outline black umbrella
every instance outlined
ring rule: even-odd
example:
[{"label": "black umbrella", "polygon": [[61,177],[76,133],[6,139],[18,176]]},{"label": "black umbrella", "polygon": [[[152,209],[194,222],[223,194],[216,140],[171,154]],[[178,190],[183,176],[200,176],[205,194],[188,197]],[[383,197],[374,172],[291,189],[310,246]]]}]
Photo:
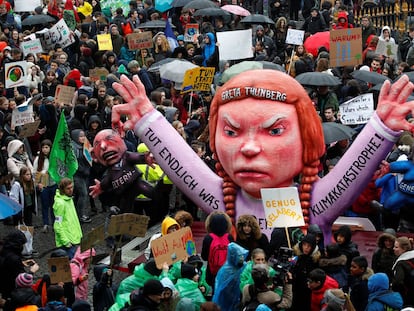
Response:
[{"label": "black umbrella", "polygon": [[193,0],[185,5],[184,8],[187,9],[194,9],[199,10],[197,9],[214,8],[218,6],[213,2],[209,0]]},{"label": "black umbrella", "polygon": [[334,142],[346,139],[351,139],[357,132],[353,129],[345,125],[339,123],[333,122],[323,122],[322,124],[325,144],[330,144]]},{"label": "black umbrella", "polygon": [[38,15],[33,15],[29,16],[22,21],[22,26],[30,26],[41,25],[45,25],[49,23],[55,23],[56,21],[56,19],[46,14],[40,14]]},{"label": "black umbrella", "polygon": [[182,7],[186,5],[187,4],[193,0],[174,0],[172,4],[172,7]]},{"label": "black umbrella", "polygon": [[[152,20],[154,21],[149,21],[145,23],[140,24],[138,27],[140,29],[146,28],[149,29],[161,28],[165,28],[166,24],[166,21],[164,20]],[[172,28],[176,28],[175,26],[170,23],[170,24]]]},{"label": "black umbrella", "polygon": [[336,77],[332,75],[327,73],[317,72],[307,72],[301,74],[296,77],[296,79],[299,83],[303,85],[318,86],[336,86],[341,84],[341,81]]},{"label": "black umbrella", "polygon": [[267,16],[260,14],[253,14],[243,18],[240,22],[242,23],[251,24],[275,24],[274,21]]},{"label": "black umbrella", "polygon": [[356,79],[363,81],[367,83],[376,84],[381,84],[387,80],[388,80],[392,81],[387,77],[378,73],[364,70],[357,70],[351,73],[351,75]]},{"label": "black umbrella", "polygon": [[393,82],[397,81],[398,79],[402,77],[402,75],[407,75],[410,81],[413,82],[414,82],[414,71],[410,71],[412,72],[404,72],[396,78],[395,78]]},{"label": "black umbrella", "polygon": [[230,13],[217,7],[210,7],[208,8],[200,9],[196,11],[193,15],[194,16],[230,16]]}]

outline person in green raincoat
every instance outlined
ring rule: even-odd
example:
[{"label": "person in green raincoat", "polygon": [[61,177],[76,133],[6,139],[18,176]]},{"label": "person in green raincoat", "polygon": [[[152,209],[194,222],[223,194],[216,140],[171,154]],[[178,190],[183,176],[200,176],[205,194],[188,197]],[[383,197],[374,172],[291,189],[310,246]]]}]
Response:
[{"label": "person in green raincoat", "polygon": [[200,305],[206,301],[199,287],[199,283],[198,282],[199,278],[198,269],[192,265],[187,263],[181,264],[181,273],[182,277],[177,280],[176,287],[179,293],[181,298],[188,298],[192,300],[194,304],[197,311],[200,310]]}]

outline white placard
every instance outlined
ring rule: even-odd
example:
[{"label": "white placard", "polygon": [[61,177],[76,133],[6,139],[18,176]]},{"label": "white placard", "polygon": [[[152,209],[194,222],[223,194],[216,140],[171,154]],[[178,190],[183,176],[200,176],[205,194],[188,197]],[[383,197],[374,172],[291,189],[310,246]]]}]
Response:
[{"label": "white placard", "polygon": [[253,57],[252,40],[252,29],[247,30],[231,31],[217,33],[217,41],[219,44],[219,60],[233,60],[244,59]]},{"label": "white placard", "polygon": [[340,105],[339,107],[341,123],[347,125],[365,124],[370,119],[374,112],[374,102],[372,93],[368,93],[366,94],[360,95]]},{"label": "white placard", "polygon": [[41,0],[15,0],[14,2],[14,6],[13,11],[16,12],[29,12],[34,11],[36,7],[41,6],[43,4]]},{"label": "white placard", "polygon": [[15,108],[12,112],[12,116],[11,127],[14,128],[17,126],[20,126],[28,123],[32,123],[34,122],[33,109],[33,105],[29,105],[28,102],[30,101],[26,101],[26,102],[22,104]]},{"label": "white placard", "polygon": [[303,44],[304,36],[304,32],[303,30],[289,29],[288,28],[286,40],[285,42],[288,44],[298,45],[302,45]]},{"label": "white placard", "polygon": [[5,65],[5,84],[6,88],[11,88],[25,85],[27,73],[27,62],[25,61],[21,61],[17,62],[7,63]]},{"label": "white placard", "polygon": [[20,46],[25,56],[30,53],[36,54],[37,53],[42,53],[43,51],[42,45],[41,44],[40,39],[35,39],[33,40],[27,41],[23,41]]},{"label": "white placard", "polygon": [[380,39],[378,42],[376,49],[375,54],[381,55],[395,59],[397,59],[398,55],[398,45],[393,42],[387,42],[383,40]]},{"label": "white placard", "polygon": [[295,227],[299,227],[305,225],[301,206],[298,191],[296,187],[286,187],[284,188],[277,188],[261,189],[261,195],[266,217],[267,226],[272,228]]},{"label": "white placard", "polygon": [[43,35],[43,45],[44,49],[53,49],[56,44],[60,44],[64,48],[75,42],[74,34],[70,30],[65,21],[62,19],[48,30],[46,29],[36,32],[36,34]]}]

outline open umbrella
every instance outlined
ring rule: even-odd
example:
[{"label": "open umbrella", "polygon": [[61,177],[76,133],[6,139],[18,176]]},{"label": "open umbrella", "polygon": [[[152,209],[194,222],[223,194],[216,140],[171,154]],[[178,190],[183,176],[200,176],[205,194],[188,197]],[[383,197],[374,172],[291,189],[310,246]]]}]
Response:
[{"label": "open umbrella", "polygon": [[357,132],[353,129],[345,125],[339,123],[333,122],[323,122],[322,124],[325,144],[330,144],[334,142],[346,139],[351,139]]},{"label": "open umbrella", "polygon": [[186,5],[187,4],[193,0],[174,0],[172,4],[172,7],[182,7]]},{"label": "open umbrella", "polygon": [[237,75],[245,71],[259,69],[270,69],[282,71],[284,72],[283,68],[279,65],[275,64],[271,62],[263,61],[243,61],[234,65],[233,65],[224,71],[221,78],[221,83],[224,83],[231,79],[232,77]]},{"label": "open umbrella", "polygon": [[199,10],[197,9],[213,8],[218,6],[213,2],[209,0],[193,0],[185,5],[184,8],[187,9],[194,9]]},{"label": "open umbrella", "polygon": [[38,15],[33,15],[29,16],[22,21],[22,26],[30,26],[41,25],[45,25],[49,23],[55,23],[56,21],[56,19],[46,14],[40,14]]},{"label": "open umbrella", "polygon": [[221,7],[221,9],[229,12],[235,15],[247,17],[246,16],[252,15],[251,14],[249,11],[242,7],[238,5],[225,5]]},{"label": "open umbrella", "polygon": [[316,86],[336,86],[341,84],[341,81],[336,77],[332,75],[327,73],[317,72],[306,72],[299,75],[295,78],[299,83],[303,85]]},{"label": "open umbrella", "polygon": [[22,210],[22,206],[5,195],[0,193],[0,220],[11,216],[16,214]]},{"label": "open umbrella", "polygon": [[329,42],[330,40],[330,34],[329,30],[324,32],[318,32],[313,35],[309,37],[304,41],[304,45],[307,52],[312,54],[315,57],[317,57],[319,47],[324,46],[329,52],[330,46]]},{"label": "open umbrella", "polygon": [[414,71],[410,71],[412,72],[403,72],[402,74],[395,78],[393,82],[397,81],[398,79],[402,77],[402,75],[407,75],[410,81],[414,83]]},{"label": "open umbrella", "polygon": [[359,80],[369,83],[374,84],[381,84],[387,80],[392,80],[387,77],[378,73],[364,70],[356,70],[351,73],[352,77]]},{"label": "open umbrella", "polygon": [[194,16],[230,16],[230,13],[217,7],[207,8],[197,10],[193,15]]},{"label": "open umbrella", "polygon": [[[154,21],[149,21],[141,24],[137,27],[140,29],[145,29],[143,28],[151,29],[160,28],[164,29],[166,25],[166,21],[164,20],[152,20]],[[170,22],[170,24],[172,28],[177,28],[172,24]]]},{"label": "open umbrella", "polygon": [[260,14],[253,14],[243,18],[240,22],[246,24],[275,24],[274,21],[267,16]]},{"label": "open umbrella", "polygon": [[159,70],[161,79],[164,79],[176,82],[177,83],[182,83],[184,80],[184,76],[186,71],[193,68],[198,67],[198,66],[190,62],[187,62],[176,59],[176,60],[167,63],[161,66]]},{"label": "open umbrella", "polygon": [[161,66],[171,62],[177,60],[182,62],[191,63],[190,61],[184,59],[170,58],[166,58],[161,60],[160,61],[153,64],[148,68],[148,72],[156,73],[158,72],[159,74],[160,68]]}]

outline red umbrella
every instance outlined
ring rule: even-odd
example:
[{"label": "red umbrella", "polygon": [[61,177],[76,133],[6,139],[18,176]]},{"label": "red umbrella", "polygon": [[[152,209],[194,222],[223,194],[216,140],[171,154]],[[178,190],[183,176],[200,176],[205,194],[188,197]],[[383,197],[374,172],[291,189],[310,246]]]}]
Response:
[{"label": "red umbrella", "polygon": [[319,32],[313,35],[312,35],[305,40],[304,45],[307,52],[312,54],[316,58],[318,54],[318,48],[322,47],[323,45],[329,52],[329,48],[330,32],[328,31],[324,32]]},{"label": "red umbrella", "polygon": [[248,16],[252,14],[249,11],[242,7],[237,5],[225,5],[221,7],[221,9],[229,12],[235,15],[244,16]]}]

